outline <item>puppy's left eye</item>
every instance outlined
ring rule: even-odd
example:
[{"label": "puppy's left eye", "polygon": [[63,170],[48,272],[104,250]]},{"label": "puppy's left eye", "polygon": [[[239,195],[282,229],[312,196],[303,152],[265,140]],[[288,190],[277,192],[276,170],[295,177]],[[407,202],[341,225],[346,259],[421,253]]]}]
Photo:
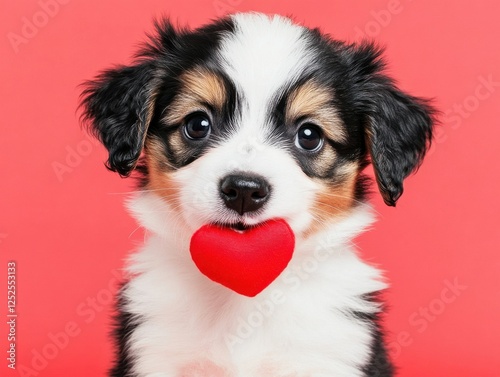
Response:
[{"label": "puppy's left eye", "polygon": [[323,138],[321,130],[314,124],[306,123],[300,127],[296,135],[295,141],[295,145],[300,148],[309,151],[318,151],[322,147],[323,143]]},{"label": "puppy's left eye", "polygon": [[190,139],[201,139],[205,138],[209,135],[211,128],[211,123],[210,118],[206,114],[201,112],[197,112],[190,115],[186,118],[184,126],[184,132],[186,136]]}]

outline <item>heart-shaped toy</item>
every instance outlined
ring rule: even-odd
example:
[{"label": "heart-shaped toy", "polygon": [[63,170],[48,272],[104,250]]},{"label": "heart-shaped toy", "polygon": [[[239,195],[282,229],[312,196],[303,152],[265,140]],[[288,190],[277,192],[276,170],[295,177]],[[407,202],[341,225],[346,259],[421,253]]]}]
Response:
[{"label": "heart-shaped toy", "polygon": [[287,266],[292,257],[295,241],[294,233],[286,222],[281,219],[267,221],[257,226],[243,231],[239,231],[214,225],[205,225],[195,232],[191,239],[190,250],[193,261],[201,272],[210,279],[242,295],[253,297],[257,295],[274,281]]}]

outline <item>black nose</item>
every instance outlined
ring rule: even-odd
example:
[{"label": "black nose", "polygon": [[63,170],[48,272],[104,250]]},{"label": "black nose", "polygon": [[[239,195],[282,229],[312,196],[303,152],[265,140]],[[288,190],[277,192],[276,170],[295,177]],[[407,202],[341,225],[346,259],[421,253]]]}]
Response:
[{"label": "black nose", "polygon": [[234,210],[241,215],[247,212],[255,211],[261,208],[266,202],[268,200],[271,188],[269,184],[264,178],[252,175],[240,175],[229,175],[222,179],[220,183],[220,190],[222,199],[227,207]]}]

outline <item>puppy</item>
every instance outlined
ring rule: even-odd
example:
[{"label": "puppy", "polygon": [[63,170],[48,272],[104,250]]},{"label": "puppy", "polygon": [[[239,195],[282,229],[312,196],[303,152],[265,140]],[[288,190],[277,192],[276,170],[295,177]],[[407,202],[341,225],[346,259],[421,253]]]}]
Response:
[{"label": "puppy", "polygon": [[[131,66],[114,67],[87,83],[82,100],[85,120],[109,152],[107,167],[125,177],[135,172],[140,186],[128,205],[131,212],[148,233],[145,245],[130,258],[127,269],[130,279],[120,291],[116,335],[117,359],[110,376],[147,377],[231,376],[236,377],[331,377],[392,376],[394,372],[385,350],[379,316],[381,305],[376,294],[386,287],[378,270],[360,260],[350,241],[374,221],[366,196],[370,182],[362,170],[372,162],[378,186],[386,205],[394,206],[403,192],[403,180],[418,167],[432,139],[433,111],[427,101],[401,92],[383,71],[382,51],[371,43],[348,44],[332,39],[318,30],[296,25],[287,17],[253,14],[236,14],[195,30],[177,30],[166,20],[156,23],[156,31]],[[202,275],[189,255],[190,240],[200,227],[210,224],[243,233],[272,219],[284,219],[295,236],[293,255],[284,271],[255,298],[242,295]]]}]

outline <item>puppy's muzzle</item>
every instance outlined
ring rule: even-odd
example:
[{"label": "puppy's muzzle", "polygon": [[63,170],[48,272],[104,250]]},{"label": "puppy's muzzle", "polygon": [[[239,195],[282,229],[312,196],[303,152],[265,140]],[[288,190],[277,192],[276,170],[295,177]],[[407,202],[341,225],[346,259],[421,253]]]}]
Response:
[{"label": "puppy's muzzle", "polygon": [[228,175],[221,180],[219,186],[222,199],[227,208],[231,209],[242,215],[248,212],[253,212],[258,210],[263,207],[270,197],[271,187],[269,183],[262,177],[255,175],[247,175],[240,174],[236,175]]}]

